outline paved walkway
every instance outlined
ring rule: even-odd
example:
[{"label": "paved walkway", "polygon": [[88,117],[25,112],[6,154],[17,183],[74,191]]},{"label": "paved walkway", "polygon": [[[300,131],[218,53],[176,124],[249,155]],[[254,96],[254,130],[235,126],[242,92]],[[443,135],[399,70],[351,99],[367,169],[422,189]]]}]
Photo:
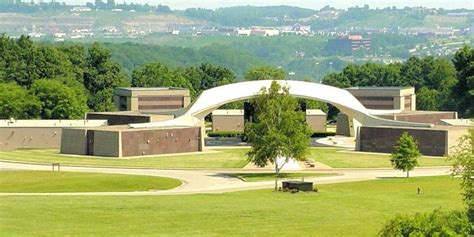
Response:
[{"label": "paved walkway", "polygon": [[[171,190],[148,191],[126,192],[87,192],[65,193],[0,193],[0,196],[17,195],[39,195],[75,196],[100,195],[106,196],[113,195],[135,196],[146,195],[176,195],[202,193],[221,193],[235,191],[269,188],[273,187],[275,181],[249,182],[244,182],[237,178],[230,177],[225,175],[226,173],[251,172],[262,172],[245,170],[244,171],[226,170],[173,170],[112,168],[90,167],[61,166],[61,171],[65,171],[88,172],[156,176],[175,178],[183,181],[183,185]],[[316,184],[320,184],[349,182],[365,180],[370,180],[383,177],[404,177],[406,173],[390,169],[335,169],[330,171],[322,171],[322,173],[334,172],[341,175],[310,178],[305,178],[306,181],[312,181]],[[44,165],[28,164],[4,162],[0,162],[0,170],[51,170],[51,166]],[[445,175],[449,174],[450,167],[434,167],[432,168],[418,168],[410,172],[411,177],[424,176],[432,176]]]}]

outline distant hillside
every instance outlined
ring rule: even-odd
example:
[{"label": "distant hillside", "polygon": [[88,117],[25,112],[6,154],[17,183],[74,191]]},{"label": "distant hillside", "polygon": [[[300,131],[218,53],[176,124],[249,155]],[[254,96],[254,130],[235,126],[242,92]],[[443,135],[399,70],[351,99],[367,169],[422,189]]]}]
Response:
[{"label": "distant hillside", "polygon": [[224,66],[234,71],[237,75],[242,76],[246,71],[252,67],[260,65],[269,65],[246,51],[239,50],[225,45],[214,45],[202,47],[198,49],[178,47],[149,45],[132,43],[124,43],[120,44],[110,43],[103,44],[112,51],[112,59],[121,64],[129,75],[134,68],[138,67],[151,62],[160,62],[169,66],[175,67],[196,66],[202,63],[209,63]]},{"label": "distant hillside", "polygon": [[212,22],[219,25],[239,27],[252,26],[275,26],[290,25],[296,23],[307,24],[311,24],[314,29],[324,29],[338,27],[348,28],[352,27],[381,28],[385,27],[389,28],[394,27],[433,27],[437,26],[444,27],[470,27],[470,16],[448,16],[447,13],[463,11],[473,13],[474,11],[470,10],[450,10],[418,8],[409,8],[399,9],[395,8],[371,9],[367,5],[363,7],[354,7],[347,10],[343,10],[327,7],[317,11],[309,9],[287,6],[269,6],[265,7],[245,6],[221,8],[214,10],[194,8],[183,11],[174,11],[174,13],[189,17],[195,19],[200,19]]},{"label": "distant hillside", "polygon": [[316,11],[310,9],[288,6],[268,6],[264,7],[248,6],[239,6],[235,7],[219,8],[215,10],[191,8],[179,13],[185,16],[197,19],[202,19],[226,26],[266,26],[287,25],[290,23],[294,23],[296,19],[306,18],[314,15]]}]

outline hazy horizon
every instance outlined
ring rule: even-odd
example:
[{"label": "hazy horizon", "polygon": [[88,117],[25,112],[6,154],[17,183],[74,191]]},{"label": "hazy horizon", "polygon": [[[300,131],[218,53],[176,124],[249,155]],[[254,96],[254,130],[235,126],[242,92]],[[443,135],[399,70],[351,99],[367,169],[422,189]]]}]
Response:
[{"label": "hazy horizon", "polygon": [[[220,7],[241,6],[249,5],[258,6],[263,6],[286,5],[312,9],[319,9],[327,5],[342,9],[346,9],[350,7],[368,5],[372,8],[382,8],[394,6],[398,8],[409,7],[416,7],[418,6],[430,8],[461,9],[459,8],[472,9],[474,4],[470,1],[464,0],[456,0],[452,1],[446,0],[388,0],[384,1],[378,0],[355,0],[351,1],[343,0],[332,0],[334,1],[324,0],[319,1],[311,0],[297,0],[290,2],[282,0],[263,0],[259,1],[245,0],[211,0],[201,1],[179,0],[114,0],[118,3],[123,3],[124,1],[127,3],[146,3],[154,5],[160,4],[169,6],[173,9],[200,8],[216,9]],[[94,2],[94,0],[59,0],[59,2],[64,2],[68,4],[84,4],[88,2]]]}]

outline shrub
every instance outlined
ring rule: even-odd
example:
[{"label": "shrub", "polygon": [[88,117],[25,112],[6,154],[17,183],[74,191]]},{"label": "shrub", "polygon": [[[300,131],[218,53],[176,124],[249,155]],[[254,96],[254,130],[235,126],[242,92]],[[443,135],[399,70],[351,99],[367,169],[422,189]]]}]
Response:
[{"label": "shrub", "polygon": [[470,226],[469,221],[465,212],[458,211],[444,212],[438,209],[430,213],[426,213],[424,214],[418,213],[413,216],[397,216],[389,221],[388,222],[379,233],[379,236],[387,237],[398,236],[469,236]]},{"label": "shrub", "polygon": [[219,131],[215,132],[208,132],[207,136],[208,135],[210,137],[243,137],[244,135],[244,133],[243,132],[229,131]]},{"label": "shrub", "polygon": [[316,132],[314,133],[310,136],[314,138],[317,137],[323,137],[334,136],[337,134],[334,132]]}]

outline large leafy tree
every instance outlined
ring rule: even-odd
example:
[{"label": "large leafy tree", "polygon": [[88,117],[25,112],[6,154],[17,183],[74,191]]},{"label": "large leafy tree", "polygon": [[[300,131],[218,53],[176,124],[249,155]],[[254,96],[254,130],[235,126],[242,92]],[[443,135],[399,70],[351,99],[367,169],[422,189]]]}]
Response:
[{"label": "large leafy tree", "polygon": [[278,68],[267,66],[262,66],[258,67],[255,67],[248,70],[244,77],[246,81],[261,80],[284,80],[286,75],[284,70],[280,68]]},{"label": "large leafy tree", "polygon": [[133,71],[132,78],[132,86],[143,87],[179,87],[186,88],[190,89],[192,93],[194,92],[192,84],[182,75],[176,71],[160,63],[149,63]]},{"label": "large leafy tree", "polygon": [[0,118],[6,119],[11,118],[21,119],[34,118],[38,117],[41,107],[40,103],[36,97],[28,93],[28,91],[20,86],[13,83],[0,83]]},{"label": "large leafy tree", "polygon": [[41,110],[40,112],[41,118],[48,119],[74,119],[83,118],[84,114],[87,110],[86,100],[84,94],[81,94],[80,91],[67,86],[56,80],[37,80],[32,85],[30,91],[37,97],[41,104]]},{"label": "large leafy tree", "polygon": [[196,95],[198,95],[203,91],[215,87],[232,83],[236,82],[236,76],[231,70],[224,67],[207,63],[203,63],[198,67],[190,67],[182,70],[182,75],[191,83]]},{"label": "large leafy tree", "polygon": [[402,170],[407,173],[407,179],[409,176],[409,171],[413,169],[413,168],[419,164],[417,160],[420,156],[420,152],[419,152],[416,140],[410,135],[405,131],[400,137],[396,145],[395,144],[395,149],[391,155],[391,160],[392,165],[395,169]]},{"label": "large leafy tree", "polygon": [[456,74],[458,81],[456,85],[454,86],[452,96],[456,98],[458,111],[461,115],[461,116],[470,117],[474,116],[474,48],[468,47],[470,46],[465,46],[456,52],[453,61],[455,67],[457,72]]},{"label": "large leafy tree", "polygon": [[122,67],[111,60],[111,52],[107,49],[95,42],[88,51],[87,60],[86,58],[87,68],[84,74],[84,86],[89,92],[88,107],[95,111],[108,111],[116,109],[113,103],[113,91],[116,87],[123,86],[128,86],[130,83],[122,71]]},{"label": "large leafy tree", "polygon": [[[464,191],[463,193],[465,202],[466,202],[468,209],[468,216],[471,223],[472,227],[474,227],[474,184],[473,180],[474,174],[474,129],[471,129],[467,135],[463,136],[460,140],[459,144],[452,150],[452,155],[448,158],[454,162],[453,176],[461,178],[461,185]],[[473,234],[474,229],[471,229],[471,234]]]},{"label": "large leafy tree", "polygon": [[402,64],[397,63],[386,65],[370,63],[359,65],[351,64],[347,66],[339,73],[332,73],[325,76],[322,83],[342,88],[354,86],[414,86],[417,94],[417,108],[423,110],[451,110],[455,109],[454,102],[450,94],[453,87],[457,82],[454,66],[448,60],[440,58],[426,57],[422,58],[416,57],[412,57]]},{"label": "large leafy tree", "polygon": [[63,53],[55,47],[51,46],[39,45],[33,43],[29,37],[23,36],[16,40],[3,35],[0,38],[0,65],[3,72],[3,81],[10,82],[15,82],[20,85],[29,88],[34,81],[40,79],[51,79],[51,78],[67,76],[71,75],[73,65],[67,59]]},{"label": "large leafy tree", "polygon": [[[250,161],[256,165],[261,167],[266,166],[269,162],[273,164],[276,175],[275,184],[275,191],[277,188],[278,176],[285,163],[292,159],[300,160],[305,158],[309,142],[310,130],[305,121],[304,115],[301,111],[297,111],[299,106],[297,99],[289,95],[289,88],[281,86],[277,81],[273,81],[270,88],[262,88],[259,96],[255,99],[254,104],[256,111],[256,118],[255,122],[247,123],[245,129],[245,133],[252,146],[250,150],[247,154]],[[276,159],[281,159],[285,161],[279,164]]]}]

